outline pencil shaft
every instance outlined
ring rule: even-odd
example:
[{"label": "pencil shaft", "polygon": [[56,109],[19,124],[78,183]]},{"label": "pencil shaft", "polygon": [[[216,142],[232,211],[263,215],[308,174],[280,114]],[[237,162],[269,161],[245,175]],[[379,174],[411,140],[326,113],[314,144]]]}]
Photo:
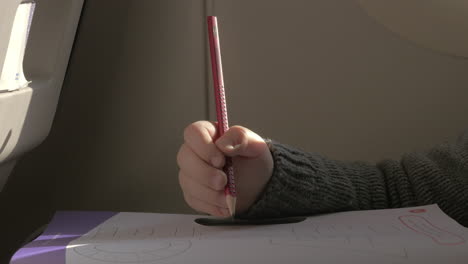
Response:
[{"label": "pencil shaft", "polygon": [[[229,129],[227,109],[226,99],[223,75],[221,57],[219,38],[217,20],[215,16],[210,16],[207,18],[208,26],[208,30],[210,49],[211,60],[213,81],[216,107],[217,121],[218,121],[217,128],[218,131],[217,138],[221,136]],[[225,188],[226,200],[231,216],[235,215],[236,190],[235,189],[234,172],[232,164],[232,160],[230,157],[226,157],[226,163],[223,169],[227,176],[227,184]]]}]

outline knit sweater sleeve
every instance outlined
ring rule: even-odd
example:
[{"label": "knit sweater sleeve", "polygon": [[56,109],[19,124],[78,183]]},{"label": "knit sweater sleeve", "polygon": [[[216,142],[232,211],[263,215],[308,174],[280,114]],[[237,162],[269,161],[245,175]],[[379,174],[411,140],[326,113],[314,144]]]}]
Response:
[{"label": "knit sweater sleeve", "polygon": [[273,175],[256,203],[245,213],[244,217],[273,217],[299,215],[307,215],[352,210],[365,210],[416,206],[437,203],[442,210],[461,224],[468,227],[468,133],[464,133],[456,143],[439,145],[426,152],[405,154],[399,161],[393,160],[385,160],[375,164],[371,164],[364,162],[345,162],[333,160],[318,154],[305,152],[290,146],[273,141],[267,141],[274,160],[274,166]]}]

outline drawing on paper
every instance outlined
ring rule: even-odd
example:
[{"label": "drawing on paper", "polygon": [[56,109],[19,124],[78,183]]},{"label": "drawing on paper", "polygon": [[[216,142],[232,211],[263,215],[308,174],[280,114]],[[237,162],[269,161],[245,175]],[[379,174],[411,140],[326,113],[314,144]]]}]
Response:
[{"label": "drawing on paper", "polygon": [[248,251],[252,248],[276,252],[300,251],[307,252],[312,250],[325,255],[329,254],[338,255],[389,259],[403,263],[411,262],[420,255],[418,245],[434,246],[434,249],[454,248],[452,252],[457,252],[465,247],[466,241],[464,236],[445,230],[424,213],[427,211],[419,210],[385,215],[385,221],[380,220],[378,215],[372,215],[375,219],[359,217],[348,217],[345,221],[337,217],[325,216],[308,219],[300,223],[283,225],[210,227],[194,224],[192,216],[176,217],[164,215],[145,215],[141,217],[134,214],[119,214],[72,242],[69,246],[70,257],[91,259],[97,262],[130,263],[166,263],[166,261],[184,261],[188,258],[199,257],[203,258],[206,248],[223,244],[235,246]]},{"label": "drawing on paper", "polygon": [[[79,256],[103,262],[114,263],[151,263],[180,255],[187,251],[192,245],[191,241],[187,240],[171,240],[162,238],[157,236],[157,231],[153,228],[123,228],[116,226],[102,226],[93,231],[70,244],[68,248],[72,249]],[[177,230],[171,234],[176,234]]]},{"label": "drawing on paper", "polygon": [[446,231],[441,228],[436,226],[429,221],[425,218],[421,216],[415,215],[404,215],[399,217],[399,220],[407,227],[413,231],[417,233],[428,237],[433,240],[436,244],[449,246],[450,245],[460,245],[466,243],[466,240],[462,237],[456,234]]},{"label": "drawing on paper", "polygon": [[110,242],[99,244],[90,244],[82,246],[78,245],[72,249],[81,256],[99,261],[113,263],[138,263],[153,262],[180,255],[189,249],[191,245],[191,241],[158,241],[155,240],[151,241],[133,241],[133,243]]}]

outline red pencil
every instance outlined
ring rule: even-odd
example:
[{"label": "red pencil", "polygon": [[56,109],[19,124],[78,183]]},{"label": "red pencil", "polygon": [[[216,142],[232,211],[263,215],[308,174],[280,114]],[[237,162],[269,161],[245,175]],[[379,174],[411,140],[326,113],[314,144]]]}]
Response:
[{"label": "red pencil", "polygon": [[[218,122],[217,127],[218,132],[217,139],[221,136],[229,129],[228,120],[226,100],[225,95],[223,75],[221,59],[220,46],[217,21],[216,16],[207,16],[209,40],[211,59],[212,72],[215,96],[217,119]],[[234,172],[232,164],[232,160],[230,157],[226,157],[226,163],[223,169],[227,176],[227,184],[225,187],[226,200],[230,215],[233,217],[235,215],[236,201],[236,191],[234,177]]]}]

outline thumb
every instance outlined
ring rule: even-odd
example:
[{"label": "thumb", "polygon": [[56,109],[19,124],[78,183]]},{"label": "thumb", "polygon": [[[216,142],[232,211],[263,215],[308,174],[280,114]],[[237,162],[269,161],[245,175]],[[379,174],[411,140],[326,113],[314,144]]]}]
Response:
[{"label": "thumb", "polygon": [[265,142],[262,137],[250,130],[244,127],[240,126],[233,126],[220,137],[215,143],[220,150],[226,155],[231,157],[236,156],[240,156],[252,158],[258,157],[260,155],[266,150],[269,150]]}]

